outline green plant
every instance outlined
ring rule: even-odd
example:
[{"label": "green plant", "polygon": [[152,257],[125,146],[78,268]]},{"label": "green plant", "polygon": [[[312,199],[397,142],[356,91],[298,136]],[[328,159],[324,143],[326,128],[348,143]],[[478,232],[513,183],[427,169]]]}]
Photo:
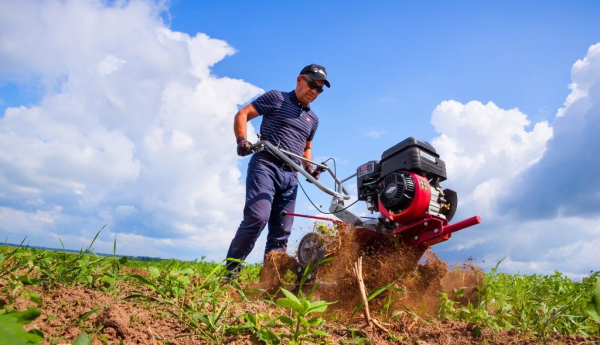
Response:
[{"label": "green plant", "polygon": [[261,325],[262,318],[266,317],[262,315],[257,315],[250,313],[246,313],[239,316],[243,322],[240,326],[233,327],[228,330],[228,334],[234,334],[244,330],[248,330],[252,333],[256,335],[259,339],[268,344],[276,345],[281,343],[278,335],[268,328],[272,327],[276,327],[277,319],[269,318],[270,320]]},{"label": "green plant", "polygon": [[313,317],[309,318],[312,314],[325,312],[327,306],[333,304],[332,302],[319,301],[311,302],[306,298],[303,297],[301,291],[298,297],[286,289],[280,289],[287,298],[280,298],[276,301],[276,305],[283,308],[290,308],[295,319],[285,316],[278,317],[279,321],[289,329],[290,335],[284,334],[280,334],[281,337],[290,339],[294,343],[301,343],[304,341],[314,341],[322,337],[328,336],[328,334],[319,329],[318,326],[322,325],[324,321],[321,317]]},{"label": "green plant", "polygon": [[[309,287],[304,284],[317,265],[307,267],[299,280],[297,293],[286,290],[274,295],[262,294],[258,297],[242,287],[258,279],[259,264],[246,265],[237,280],[227,282],[220,279],[225,271],[221,263],[199,261],[189,262],[170,260],[143,262],[116,257],[116,237],[113,244],[112,257],[94,254],[92,246],[98,233],[91,244],[77,253],[45,251],[28,248],[0,246],[0,343],[8,343],[3,339],[20,339],[20,343],[37,343],[42,335],[36,331],[26,332],[22,327],[35,316],[29,311],[15,311],[16,300],[29,301],[42,308],[50,303],[46,294],[55,286],[72,286],[77,285],[110,293],[118,289],[130,292],[126,299],[137,299],[140,306],[153,309],[151,317],[160,319],[175,318],[190,331],[180,336],[196,337],[197,342],[219,344],[235,342],[239,335],[252,335],[252,341],[274,344],[320,343],[333,342],[328,332],[348,333],[335,341],[346,344],[361,344],[370,342],[368,335],[360,330],[340,329],[345,319],[334,319],[338,329],[325,322],[321,313],[327,311],[328,302],[314,301],[313,293],[318,286],[318,281]],[[559,272],[549,275],[525,275],[500,273],[497,266],[485,275],[479,285],[477,301],[463,304],[465,287],[453,293],[441,293],[438,316],[473,323],[473,336],[483,336],[485,327],[494,331],[511,329],[527,338],[537,338],[538,343],[547,342],[554,333],[598,336],[600,332],[600,272],[596,272],[581,281],[573,281]],[[396,288],[394,284],[389,284],[369,293],[368,300],[379,299],[381,320],[394,320],[400,314],[415,315],[407,309],[397,312],[399,299],[406,291]],[[89,317],[111,304],[94,308],[69,320],[68,324],[81,327],[87,331],[77,342],[85,344],[91,339],[105,343],[110,343],[103,325],[91,325]],[[44,322],[53,323],[64,318],[62,314],[72,313],[77,307],[63,302],[56,314],[47,314]],[[123,271],[124,266],[147,270],[148,273],[126,275]],[[66,342],[66,338],[54,338],[48,331],[44,343],[54,344]],[[407,342],[402,336],[390,334],[387,340],[393,342]],[[171,340],[154,335],[158,342],[168,344]],[[134,325],[140,322],[134,314],[129,321]],[[44,289],[29,287],[37,284]],[[252,298],[252,303],[244,303]],[[328,258],[318,264],[332,259]]]},{"label": "green plant", "polygon": [[335,237],[338,231],[336,226],[329,226],[326,224],[320,222],[315,224],[315,232],[316,232],[327,237]]},{"label": "green plant", "polygon": [[[56,285],[73,286],[77,284],[81,284],[89,288],[95,289],[98,288],[105,291],[112,290],[116,284],[122,280],[121,269],[121,265],[128,261],[126,257],[117,259],[116,254],[116,237],[114,241],[114,252],[112,258],[98,256],[92,249],[92,247],[104,227],[101,228],[96,234],[89,246],[84,251],[82,248],[78,254],[66,253],[63,242],[59,239],[64,252],[57,253],[42,251],[29,251],[29,258],[26,258],[27,265],[31,269],[25,274],[33,283],[48,287]],[[35,267],[37,273],[35,278],[29,277]]]},{"label": "green plant", "polygon": [[463,290],[459,290],[451,299],[444,293],[440,294],[440,305],[437,314],[442,318],[450,318],[473,323],[477,325],[490,328],[494,331],[513,329],[522,334],[531,333],[544,343],[548,341],[548,335],[556,332],[564,334],[580,334],[585,335],[598,333],[597,327],[592,325],[592,317],[584,312],[590,308],[589,297],[593,282],[600,273],[596,272],[582,282],[574,282],[557,271],[552,276],[506,274],[497,272],[500,262],[490,272],[485,274],[484,282],[478,292],[478,303],[473,305],[469,303],[465,306],[461,306],[453,300],[462,297]]},{"label": "green plant", "polygon": [[3,278],[5,275],[10,274],[20,268],[25,267],[25,262],[19,259],[19,254],[22,252],[23,248],[22,246],[26,239],[26,236],[20,244],[20,245],[13,250],[10,250],[10,248],[7,248],[5,253],[0,252],[0,278]]},{"label": "green plant", "polygon": [[350,333],[351,339],[346,339],[342,340],[342,344],[368,344],[372,343],[370,342],[368,334],[363,331],[359,329],[353,328],[349,328],[351,329],[346,329],[340,330],[344,332]]},{"label": "green plant", "polygon": [[453,295],[451,299],[446,292],[442,292],[438,293],[439,300],[438,311],[438,316],[441,320],[450,319],[459,319],[460,316],[456,307],[460,303],[454,300],[463,297],[466,287],[460,287]]},{"label": "green plant", "polygon": [[150,266],[148,270],[149,272],[149,280],[156,284],[161,289],[161,293],[166,297],[181,297],[184,295],[186,287],[191,283],[189,276],[195,272],[190,268],[184,268],[180,269],[169,267],[167,269],[161,270],[154,266]]},{"label": "green plant", "polygon": [[75,341],[72,345],[91,345],[92,343],[92,342],[85,334],[81,333],[82,334],[79,334]]},{"label": "green plant", "polygon": [[[385,292],[388,292],[387,296],[386,301],[382,306],[380,312],[382,316],[382,321],[386,322],[390,319],[400,314],[398,312],[394,313],[393,307],[400,298],[402,294],[407,292],[407,290],[396,287],[395,285],[398,281],[394,281],[394,282],[378,288],[367,296],[367,302],[375,298]],[[351,317],[353,317],[365,304],[361,301],[357,307],[352,311]]]},{"label": "green plant", "polygon": [[[236,328],[230,322],[231,317],[229,310],[231,302],[226,288],[222,283],[223,266],[219,263],[206,277],[197,279],[192,283],[187,276],[194,272],[187,268],[182,269],[174,265],[170,266],[171,270],[159,273],[158,269],[152,269],[149,279],[136,274],[130,274],[128,278],[152,290],[157,295],[150,295],[140,290],[124,299],[144,299],[161,303],[169,307],[167,311],[192,329],[198,331],[201,338],[215,344],[223,343],[225,335]],[[233,285],[242,299],[247,298],[238,283],[234,281]]]},{"label": "green plant", "polygon": [[600,278],[595,278],[595,287],[592,295],[589,300],[586,301],[585,308],[586,313],[595,321],[600,325]]},{"label": "green plant", "polygon": [[34,308],[29,308],[28,310],[19,312],[9,312],[0,314],[0,339],[2,339],[2,343],[7,345],[36,344],[40,342],[44,337],[42,332],[38,330],[24,331],[23,326],[28,324],[37,318],[41,315],[41,310]]}]

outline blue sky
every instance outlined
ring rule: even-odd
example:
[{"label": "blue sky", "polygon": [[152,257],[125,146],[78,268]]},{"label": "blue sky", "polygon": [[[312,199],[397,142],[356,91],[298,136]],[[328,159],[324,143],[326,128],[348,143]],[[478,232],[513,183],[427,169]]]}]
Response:
[{"label": "blue sky", "polygon": [[[317,159],[335,157],[340,176],[350,175],[361,163],[378,158],[383,151],[410,135],[432,143],[448,165],[449,178],[444,187],[458,190],[461,203],[456,219],[481,214],[484,223],[456,234],[433,250],[451,264],[472,257],[485,269],[506,257],[500,269],[510,272],[551,273],[556,269],[578,277],[600,268],[594,248],[600,244],[600,184],[592,179],[599,167],[597,142],[600,86],[600,5],[597,1],[410,2],[406,1],[289,3],[228,1],[112,2],[92,1],[2,2],[0,11],[0,235],[18,243],[25,235],[32,245],[59,246],[59,237],[70,249],[88,245],[98,229],[107,224],[95,249],[110,252],[116,235],[120,253],[191,259],[203,256],[220,261],[241,219],[247,158],[237,158],[231,120],[237,109],[268,89],[292,90],[297,73],[305,64],[316,63],[326,66],[332,86],[312,104],[321,121],[313,146]],[[330,199],[312,186],[305,186],[312,200],[326,209]],[[312,225],[297,220],[290,248]],[[297,212],[319,214],[301,193]],[[250,260],[260,261],[265,239],[260,238]]]}]

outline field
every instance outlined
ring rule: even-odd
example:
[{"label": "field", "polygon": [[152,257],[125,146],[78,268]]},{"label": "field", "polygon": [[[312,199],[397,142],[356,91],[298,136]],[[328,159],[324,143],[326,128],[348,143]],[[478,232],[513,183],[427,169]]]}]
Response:
[{"label": "field", "polygon": [[416,267],[402,269],[394,266],[401,260],[381,261],[389,256],[365,255],[363,263],[349,262],[357,258],[348,254],[347,247],[321,266],[317,280],[308,280],[308,270],[300,275],[300,282],[291,271],[293,260],[283,253],[276,253],[266,260],[265,265],[247,265],[237,280],[224,281],[222,265],[212,262],[186,262],[171,260],[149,262],[131,261],[126,258],[99,256],[93,252],[93,243],[79,253],[56,252],[17,247],[0,247],[0,340],[1,344],[257,344],[298,344],[302,343],[355,344],[600,344],[600,272],[592,272],[584,281],[573,281],[557,271],[553,276],[501,274],[497,268],[485,273],[470,264],[450,268],[429,251]]}]

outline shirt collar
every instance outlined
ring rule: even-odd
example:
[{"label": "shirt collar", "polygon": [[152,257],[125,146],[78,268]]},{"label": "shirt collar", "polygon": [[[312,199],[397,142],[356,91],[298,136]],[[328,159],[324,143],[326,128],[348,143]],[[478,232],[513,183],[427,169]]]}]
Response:
[{"label": "shirt collar", "polygon": [[302,109],[306,111],[310,111],[310,105],[303,107],[297,98],[296,93],[295,95],[295,90],[293,90],[288,94],[290,95],[290,99],[293,103],[298,105],[298,106],[302,107]]}]

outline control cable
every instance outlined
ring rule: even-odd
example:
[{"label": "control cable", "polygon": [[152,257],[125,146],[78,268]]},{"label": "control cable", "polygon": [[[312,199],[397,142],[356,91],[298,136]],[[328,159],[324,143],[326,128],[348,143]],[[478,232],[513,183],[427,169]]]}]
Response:
[{"label": "control cable", "polygon": [[[298,178],[298,183],[304,194],[307,198],[314,208],[322,214],[335,214],[344,211],[352,206],[358,202],[359,200],[354,201],[353,203],[342,209],[334,212],[325,212],[322,210],[317,206],[315,204],[308,195],[307,193],[300,182]],[[323,163],[323,164],[330,160],[334,161],[333,162],[334,168],[334,175],[337,176],[337,172],[336,163],[334,158],[328,158],[328,159],[321,163]],[[334,190],[337,190],[337,182],[335,182],[335,185]]]}]

